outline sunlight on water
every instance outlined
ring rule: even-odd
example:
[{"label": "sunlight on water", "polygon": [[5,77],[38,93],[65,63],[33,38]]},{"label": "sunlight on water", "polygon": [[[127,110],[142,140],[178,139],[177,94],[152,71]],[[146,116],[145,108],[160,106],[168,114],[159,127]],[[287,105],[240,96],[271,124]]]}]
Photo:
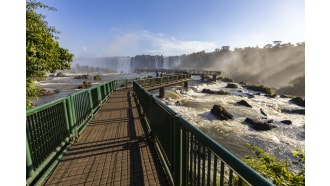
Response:
[{"label": "sunlight on water", "polygon": [[[175,100],[173,97],[166,97],[162,100],[171,107],[175,111],[201,130],[211,137],[221,145],[228,149],[234,154],[240,157],[244,156],[247,150],[246,143],[250,143],[262,147],[269,153],[282,158],[292,158],[291,154],[291,150],[298,148],[304,149],[305,145],[305,116],[297,114],[288,114],[280,112],[283,109],[301,109],[302,107],[297,106],[289,102],[290,98],[279,98],[281,97],[271,98],[267,97],[263,94],[254,96],[254,99],[247,96],[257,92],[247,90],[241,86],[235,89],[225,88],[228,83],[220,82],[208,84],[195,81],[191,87],[186,91],[180,87],[173,88],[169,91],[175,92],[181,96]],[[251,127],[244,121],[246,117],[253,118],[261,118],[266,117],[260,113],[261,108],[267,115],[267,119],[272,119],[277,128],[267,131],[257,131]],[[220,104],[230,113],[234,116],[234,120],[220,121],[209,112],[215,104]],[[217,95],[201,93],[204,88],[217,91],[221,90],[230,92],[230,95]],[[246,100],[253,108],[241,106],[236,103],[241,100]],[[279,122],[283,120],[291,120],[293,125],[287,125]]]}]

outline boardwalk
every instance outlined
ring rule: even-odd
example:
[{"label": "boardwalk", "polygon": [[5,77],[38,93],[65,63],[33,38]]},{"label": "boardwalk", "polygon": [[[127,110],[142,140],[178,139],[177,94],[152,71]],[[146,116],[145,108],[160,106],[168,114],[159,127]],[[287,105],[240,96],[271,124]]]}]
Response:
[{"label": "boardwalk", "polygon": [[147,140],[144,127],[138,112],[134,98],[132,89],[122,89],[124,90],[115,91],[109,100],[100,109],[94,118],[76,142],[71,147],[51,175],[45,180],[44,185],[139,185],[169,185],[154,148],[151,142]]}]

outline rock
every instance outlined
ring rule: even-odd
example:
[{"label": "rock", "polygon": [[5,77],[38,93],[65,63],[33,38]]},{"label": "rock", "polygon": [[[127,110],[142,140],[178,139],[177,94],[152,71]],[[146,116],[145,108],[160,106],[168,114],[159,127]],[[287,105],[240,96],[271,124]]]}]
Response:
[{"label": "rock", "polygon": [[262,113],[265,117],[266,116],[268,115],[262,110],[264,109],[260,108],[261,115]]},{"label": "rock", "polygon": [[56,77],[65,77],[66,75],[62,72],[60,72],[56,74]]},{"label": "rock", "polygon": [[224,108],[220,105],[214,105],[212,109],[211,108],[211,113],[217,117],[218,119],[222,120],[226,120],[233,119],[233,115],[231,114]]},{"label": "rock", "polygon": [[304,99],[300,97],[296,97],[288,101],[302,107],[305,107],[305,99]]},{"label": "rock", "polygon": [[233,83],[228,83],[226,87],[224,88],[238,88],[238,85]]},{"label": "rock", "polygon": [[272,128],[276,128],[276,126],[272,124],[262,121],[256,120],[250,118],[246,118],[245,121],[246,122],[252,125],[252,127],[256,130],[263,130],[261,131],[271,130]]},{"label": "rock", "polygon": [[305,115],[305,109],[282,109],[281,112],[285,113],[294,114],[298,114]]},{"label": "rock", "polygon": [[277,94],[266,94],[263,96],[271,98],[276,98],[277,96]]},{"label": "rock", "polygon": [[236,103],[240,105],[241,105],[252,108],[252,106],[248,103],[246,102],[248,101],[242,100]]},{"label": "rock", "polygon": [[247,94],[248,98],[255,98],[255,96],[251,94]]},{"label": "rock", "polygon": [[91,78],[89,74],[84,74],[86,75],[80,75],[73,78],[77,79],[90,79]]},{"label": "rock", "polygon": [[203,88],[202,93],[214,94],[223,95],[227,95],[230,93],[221,90],[219,91],[215,91],[208,89],[204,89]]},{"label": "rock", "polygon": [[84,81],[81,85],[78,86],[78,89],[82,89],[91,87],[91,82],[88,82]]},{"label": "rock", "polygon": [[292,123],[292,121],[290,120],[283,120],[280,122],[288,125],[291,125]]},{"label": "rock", "polygon": [[57,93],[59,93],[59,90],[55,89],[42,89],[38,92],[37,96],[46,96],[51,95]]}]

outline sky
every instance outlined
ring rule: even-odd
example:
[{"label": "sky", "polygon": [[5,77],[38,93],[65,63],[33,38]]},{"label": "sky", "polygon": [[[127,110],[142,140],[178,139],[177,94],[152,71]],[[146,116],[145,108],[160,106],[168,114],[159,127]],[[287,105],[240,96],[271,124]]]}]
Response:
[{"label": "sky", "polygon": [[305,2],[301,0],[209,0],[193,0],[187,1],[179,0],[168,0],[164,1],[156,0],[99,0],[95,1],[87,0],[40,0],[44,4],[55,7],[58,11],[36,10],[45,15],[49,26],[54,26],[59,32],[59,42],[61,47],[69,49],[76,57],[89,56],[99,57],[112,56],[132,56],[144,54],[169,56],[187,54],[200,51],[211,52],[223,46],[229,46],[233,49],[243,47],[262,47],[275,41],[296,43],[305,41]]}]

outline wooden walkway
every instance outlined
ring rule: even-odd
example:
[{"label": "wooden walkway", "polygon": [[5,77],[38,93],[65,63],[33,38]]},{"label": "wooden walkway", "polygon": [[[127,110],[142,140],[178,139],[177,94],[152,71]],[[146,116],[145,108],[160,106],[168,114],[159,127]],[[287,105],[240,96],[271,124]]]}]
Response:
[{"label": "wooden walkway", "polygon": [[166,177],[152,143],[146,137],[145,128],[139,114],[133,95],[132,89],[123,89],[114,92],[110,99],[101,107],[94,118],[79,138],[71,147],[53,172],[45,181],[42,185],[117,185],[170,185]]}]

